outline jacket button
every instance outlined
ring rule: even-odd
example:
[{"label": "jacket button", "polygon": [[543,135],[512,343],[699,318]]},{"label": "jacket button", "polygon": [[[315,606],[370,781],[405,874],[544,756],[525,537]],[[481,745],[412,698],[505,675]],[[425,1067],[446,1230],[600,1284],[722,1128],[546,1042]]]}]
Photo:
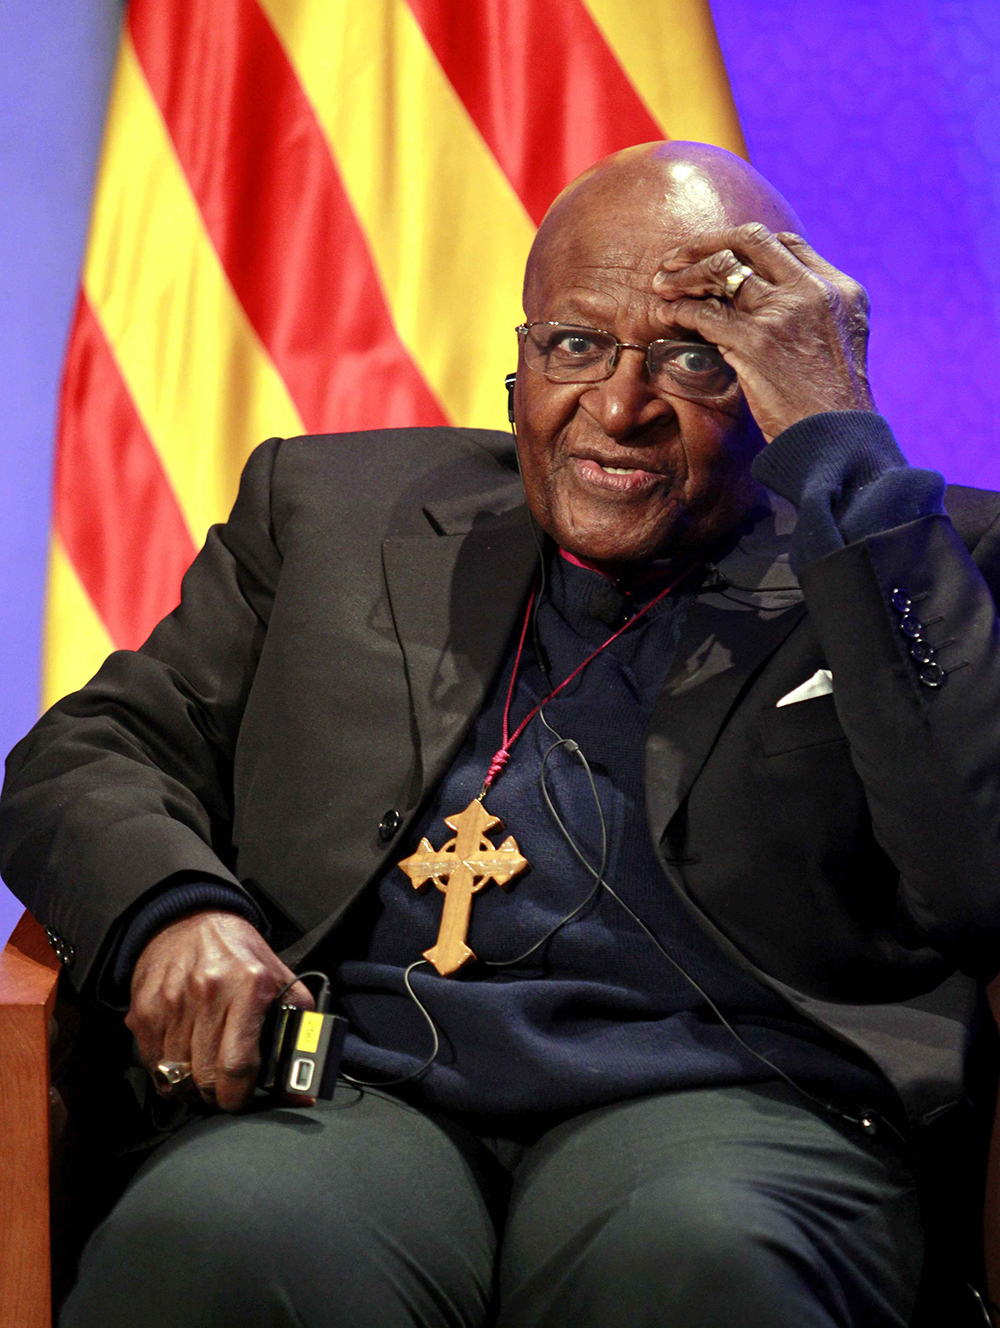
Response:
[{"label": "jacket button", "polygon": [[397,809],[389,809],[384,814],[379,824],[377,833],[379,841],[384,844],[390,842],[397,832],[402,822],[402,817]]},{"label": "jacket button", "polygon": [[75,956],[75,947],[58,936],[52,929],[45,927],[45,933],[48,940],[53,949],[58,960],[65,965],[71,965]]},{"label": "jacket button", "polygon": [[902,614],[908,614],[912,605],[912,600],[905,590],[897,588],[892,591],[891,601],[895,609]]},{"label": "jacket button", "polygon": [[909,652],[912,657],[920,663],[929,664],[934,660],[934,650],[927,642],[920,640],[913,640],[909,648]]},{"label": "jacket button", "polygon": [[945,672],[941,666],[935,662],[931,662],[921,668],[918,675],[921,682],[928,687],[936,688],[941,686],[944,681],[946,676]]},{"label": "jacket button", "polygon": [[902,618],[900,626],[903,633],[910,638],[916,638],[920,637],[923,631],[923,624],[914,615],[907,615]]}]

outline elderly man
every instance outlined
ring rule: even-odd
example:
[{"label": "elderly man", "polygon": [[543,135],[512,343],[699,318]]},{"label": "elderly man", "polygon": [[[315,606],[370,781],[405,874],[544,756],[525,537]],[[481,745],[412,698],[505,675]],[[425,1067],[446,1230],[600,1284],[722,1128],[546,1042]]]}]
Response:
[{"label": "elderly man", "polygon": [[[266,442],[250,459],[230,521],[213,531],[185,581],[182,603],[139,652],[114,654],[90,685],[52,710],[11,756],[3,815],[5,877],[58,938],[74,984],[124,1008],[143,1063],[187,1066],[208,1108],[156,1152],[88,1246],[64,1324],[401,1325],[901,1325],[911,1322],[925,1257],[918,1180],[949,1167],[947,1141],[969,1131],[963,1073],[980,981],[997,970],[1000,670],[990,576],[999,499],[953,490],[945,516],[941,477],[908,468],[868,392],[865,293],[808,247],[786,202],[741,160],[706,146],[667,143],[630,150],[596,166],[555,201],[529,256],[512,408],[521,478],[503,435],[444,429]],[[294,1109],[251,1101],[265,1009],[303,963],[329,971],[350,1030],[335,1100]]]}]

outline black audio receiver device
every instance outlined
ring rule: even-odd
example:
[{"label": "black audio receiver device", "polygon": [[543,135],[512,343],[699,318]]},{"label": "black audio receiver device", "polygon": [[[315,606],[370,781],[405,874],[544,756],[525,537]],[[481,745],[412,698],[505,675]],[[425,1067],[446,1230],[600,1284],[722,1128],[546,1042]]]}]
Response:
[{"label": "black audio receiver device", "polygon": [[330,984],[325,974],[316,971],[299,975],[294,981],[309,978],[321,978],[322,986],[316,998],[316,1010],[308,1010],[284,1003],[282,999],[292,982],[280,993],[272,1005],[262,1031],[262,1065],[258,1080],[258,1087],[276,1095],[295,1094],[327,1099],[332,1099],[348,1024],[347,1018],[329,1012]]}]

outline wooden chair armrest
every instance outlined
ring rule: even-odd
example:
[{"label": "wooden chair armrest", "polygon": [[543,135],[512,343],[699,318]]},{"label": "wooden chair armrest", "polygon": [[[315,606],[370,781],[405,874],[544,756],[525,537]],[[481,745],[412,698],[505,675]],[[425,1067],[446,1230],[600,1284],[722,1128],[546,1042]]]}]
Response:
[{"label": "wooden chair armrest", "polygon": [[50,1209],[49,1180],[50,1144],[50,1102],[49,1041],[60,965],[40,925],[26,912],[21,918],[0,957],[0,1230],[5,1234],[0,1244],[0,1323],[16,1325],[20,1328],[51,1328]]}]

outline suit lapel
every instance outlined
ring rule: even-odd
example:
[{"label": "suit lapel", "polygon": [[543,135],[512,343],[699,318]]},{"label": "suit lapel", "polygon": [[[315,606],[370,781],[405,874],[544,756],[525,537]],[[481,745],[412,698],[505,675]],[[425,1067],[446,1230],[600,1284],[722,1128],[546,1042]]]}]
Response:
[{"label": "suit lapel", "polygon": [[461,522],[461,513],[443,511],[443,504],[429,514],[436,528],[445,533],[414,536],[390,537],[383,542],[383,567],[396,632],[405,660],[420,767],[420,786],[423,791],[442,776],[483,700],[520,612],[538,560],[523,506],[499,516],[479,512],[471,529],[451,534],[448,529]]},{"label": "suit lapel", "polygon": [[759,513],[754,527],[716,566],[726,593],[702,592],[688,608],[674,660],[652,716],[646,750],[646,796],[651,828],[659,839],[687,795],[709,755],[717,737],[749,681],[807,612],[787,559],[789,537],[795,514],[779,500],[769,498],[769,511]]},{"label": "suit lapel", "polygon": [[762,663],[773,653],[806,613],[802,604],[769,614],[757,611],[732,612],[696,600],[687,614],[673,665],[652,716],[646,751],[646,797],[651,827],[658,839],[683,801],[704,764],[719,733],[747,683]]}]

